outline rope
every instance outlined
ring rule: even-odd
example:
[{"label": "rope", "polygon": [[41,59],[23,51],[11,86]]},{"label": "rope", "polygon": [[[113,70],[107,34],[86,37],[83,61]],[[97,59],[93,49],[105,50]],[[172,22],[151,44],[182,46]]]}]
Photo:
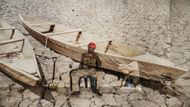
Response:
[{"label": "rope", "polygon": [[49,37],[46,36],[45,46],[47,47],[48,39]]}]

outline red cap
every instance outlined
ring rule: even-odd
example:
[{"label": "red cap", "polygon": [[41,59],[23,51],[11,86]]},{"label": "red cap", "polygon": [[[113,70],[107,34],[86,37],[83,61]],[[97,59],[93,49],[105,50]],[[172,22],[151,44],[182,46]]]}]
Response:
[{"label": "red cap", "polygon": [[96,48],[96,44],[92,42],[88,44],[88,47],[91,48],[95,49]]}]

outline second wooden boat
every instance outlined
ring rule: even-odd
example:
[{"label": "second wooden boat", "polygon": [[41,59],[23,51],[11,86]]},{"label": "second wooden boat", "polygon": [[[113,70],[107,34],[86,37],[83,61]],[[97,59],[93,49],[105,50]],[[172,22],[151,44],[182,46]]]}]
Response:
[{"label": "second wooden boat", "polygon": [[0,20],[0,71],[17,80],[31,86],[36,86],[40,80],[41,78],[41,76],[38,67],[33,49],[28,40],[25,38],[24,37],[21,32],[17,31],[16,28],[13,27],[9,25],[9,24],[2,20]]},{"label": "second wooden boat", "polygon": [[64,25],[52,23],[52,22],[44,20],[43,18],[37,18],[33,17],[23,16],[20,15],[20,18],[24,27],[30,34],[33,37],[37,40],[42,44],[49,48],[74,60],[79,61],[80,61],[81,55],[83,53],[87,51],[87,46],[89,42],[94,42],[97,44],[97,48],[95,51],[99,56],[102,62],[102,68],[103,68],[130,75],[135,76],[139,76],[143,78],[150,79],[158,81],[169,80],[174,80],[178,78],[178,77],[186,72],[186,70],[175,66],[171,63],[158,57],[144,52],[128,46],[126,42],[115,40],[111,38],[100,35],[99,35],[92,33],[83,32],[82,30],[75,30],[71,28],[65,27]]}]

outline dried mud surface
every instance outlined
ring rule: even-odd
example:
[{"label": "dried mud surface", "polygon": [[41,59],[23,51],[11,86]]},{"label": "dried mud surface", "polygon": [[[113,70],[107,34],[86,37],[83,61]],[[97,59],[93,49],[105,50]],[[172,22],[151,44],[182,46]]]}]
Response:
[{"label": "dried mud surface", "polygon": [[[118,77],[110,74],[105,73],[102,77],[101,82],[100,91],[104,95],[101,97],[93,94],[89,88],[84,88],[84,82],[82,82],[81,94],[78,96],[72,96],[68,94],[70,93],[69,86],[69,73],[71,69],[68,64],[73,63],[73,69],[78,67],[78,63],[74,62],[69,58],[58,54],[42,45],[31,37],[22,27],[19,21],[18,14],[23,14],[33,16],[39,16],[58,23],[62,23],[68,26],[79,28],[92,32],[96,32],[96,33],[125,38],[127,43],[130,45],[150,53],[169,60],[179,66],[190,70],[190,30],[189,32],[190,24],[190,1],[188,0],[110,0],[69,0],[0,0],[0,15],[1,19],[5,20],[12,25],[18,27],[30,42],[33,47],[36,54],[49,57],[58,57],[56,64],[56,71],[55,80],[60,82],[64,86],[56,91],[46,90],[40,87],[36,88],[28,87],[13,80],[0,72],[0,107],[78,107],[156,107],[190,107],[190,74],[188,73],[177,79],[173,85],[173,87],[175,94],[168,92],[162,93],[159,84],[155,84],[159,88],[155,90],[149,87],[142,86],[142,91],[137,91],[136,89],[127,87],[119,87],[122,79],[118,80]],[[52,59],[42,58],[44,57],[38,57],[43,72],[48,83],[51,83],[52,79],[53,62]],[[148,82],[149,86],[153,85]],[[44,99],[42,99],[43,93],[44,95]]]}]

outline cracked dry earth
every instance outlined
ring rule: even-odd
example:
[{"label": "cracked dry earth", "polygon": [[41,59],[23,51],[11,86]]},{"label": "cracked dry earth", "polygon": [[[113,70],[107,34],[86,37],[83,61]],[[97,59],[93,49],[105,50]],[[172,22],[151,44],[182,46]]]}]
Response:
[{"label": "cracked dry earth", "polygon": [[[0,92],[0,106],[4,107],[63,107],[143,107],[141,106],[148,107],[183,107],[181,106],[187,107],[189,106],[188,99],[184,94],[183,91],[179,91],[182,90],[185,88],[180,87],[178,91],[183,93],[178,93],[178,95],[166,94],[168,93],[163,94],[158,90],[154,90],[150,88],[146,87],[142,87],[143,91],[141,92],[133,88],[123,87],[119,87],[122,79],[118,80],[118,77],[110,74],[106,74],[102,75],[101,83],[100,92],[104,95],[101,97],[97,96],[91,92],[90,88],[84,88],[84,82],[82,82],[81,90],[81,94],[78,96],[69,96],[69,72],[71,69],[69,66],[71,62],[73,66],[72,69],[73,69],[78,67],[78,63],[74,62],[70,59],[56,53],[43,46],[36,41],[30,36],[26,36],[31,42],[34,47],[35,53],[43,56],[47,56],[48,58],[38,57],[38,59],[45,75],[45,77],[48,83],[51,83],[52,79],[52,75],[53,63],[52,59],[47,59],[54,56],[58,57],[56,64],[56,71],[55,80],[59,81],[65,85],[56,91],[52,91],[47,89],[44,96],[44,99],[42,99],[43,93],[46,90],[39,88],[35,88],[27,87],[23,85],[20,85],[6,76],[0,72],[0,87],[1,85]],[[184,76],[184,80],[178,82],[185,81],[190,76]]]},{"label": "cracked dry earth", "polygon": [[69,96],[69,72],[71,69],[69,66],[72,62],[72,69],[76,68],[78,67],[78,63],[74,62],[70,59],[56,53],[43,46],[35,40],[21,27],[17,14],[27,14],[33,16],[41,16],[58,23],[62,23],[68,26],[77,27],[90,31],[113,36],[113,35],[122,36],[127,39],[127,42],[131,45],[163,58],[169,59],[178,66],[189,69],[190,61],[190,39],[189,34],[190,22],[189,18],[190,14],[190,0],[110,0],[100,0],[102,1],[94,0],[84,1],[78,0],[30,0],[0,0],[0,17],[12,25],[19,27],[20,29],[32,45],[36,54],[43,56],[47,56],[47,58],[41,57],[37,57],[46,79],[48,83],[52,83],[52,77],[53,63],[52,59],[47,59],[53,57],[58,57],[56,64],[56,69],[55,81],[59,81],[64,86],[56,91],[53,91],[39,87],[36,88],[28,87],[16,81],[11,79],[2,73],[0,71],[0,107],[190,107],[190,74],[188,73],[183,75],[178,79],[176,80],[174,84],[167,83],[167,87],[163,87],[158,83],[150,83],[152,82],[143,80],[142,93],[132,88],[124,87],[119,87],[122,79],[118,79],[118,77],[109,73],[105,73],[102,75],[100,91],[103,95],[102,97],[97,96],[91,92],[90,88],[84,88],[84,82],[82,82],[81,93],[79,96]]}]

